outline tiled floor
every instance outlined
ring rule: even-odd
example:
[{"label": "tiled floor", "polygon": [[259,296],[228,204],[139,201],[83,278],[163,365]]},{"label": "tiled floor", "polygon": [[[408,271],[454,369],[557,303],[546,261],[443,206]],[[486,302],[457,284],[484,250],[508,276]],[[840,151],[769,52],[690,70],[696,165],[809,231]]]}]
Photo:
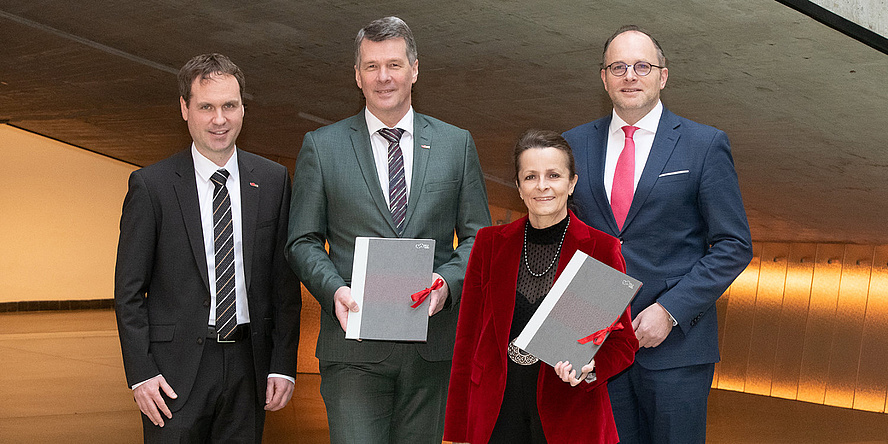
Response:
[{"label": "tiled floor", "polygon": [[[124,381],[113,313],[108,310],[67,312],[11,313],[0,314],[0,443],[141,443],[141,426],[138,410]],[[714,390],[710,398],[708,443],[888,443],[888,415],[863,412],[739,393]],[[265,443],[328,443],[324,408],[318,391],[319,377],[314,374],[299,374],[294,398],[284,410],[270,414],[266,423]]]}]

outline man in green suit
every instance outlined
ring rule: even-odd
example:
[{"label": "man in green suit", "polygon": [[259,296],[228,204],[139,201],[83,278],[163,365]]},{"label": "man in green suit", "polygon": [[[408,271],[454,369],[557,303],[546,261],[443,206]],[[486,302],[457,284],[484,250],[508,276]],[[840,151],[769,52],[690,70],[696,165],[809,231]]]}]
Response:
[{"label": "man in green suit", "polygon": [[[477,230],[490,224],[486,190],[475,146],[469,132],[413,111],[410,91],[419,74],[415,41],[409,27],[396,16],[373,21],[358,33],[355,43],[355,76],[366,100],[366,108],[357,115],[306,134],[296,165],[287,250],[289,263],[323,308],[316,354],[320,361],[321,393],[326,405],[332,443],[442,442],[443,420],[461,290],[469,253]],[[425,343],[346,340],[344,333],[349,313],[361,310],[351,296],[350,284],[356,236],[420,238],[436,239],[433,279],[443,278],[443,287],[430,293],[428,339]],[[453,249],[454,232],[459,244]]]}]

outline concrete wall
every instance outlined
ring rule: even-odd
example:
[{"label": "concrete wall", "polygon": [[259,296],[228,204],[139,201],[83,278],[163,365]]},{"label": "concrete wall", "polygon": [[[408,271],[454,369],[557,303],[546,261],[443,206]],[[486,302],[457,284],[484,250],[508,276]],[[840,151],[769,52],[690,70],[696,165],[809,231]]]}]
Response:
[{"label": "concrete wall", "polygon": [[831,12],[874,32],[884,37],[888,38],[888,3],[884,0],[812,0],[812,3],[816,4]]}]

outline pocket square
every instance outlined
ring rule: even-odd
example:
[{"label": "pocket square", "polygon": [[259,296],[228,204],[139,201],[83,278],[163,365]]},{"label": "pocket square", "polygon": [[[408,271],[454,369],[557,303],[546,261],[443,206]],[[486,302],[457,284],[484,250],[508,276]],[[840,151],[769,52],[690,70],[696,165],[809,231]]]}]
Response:
[{"label": "pocket square", "polygon": [[676,171],[664,173],[661,174],[657,177],[664,177],[682,174],[685,174],[689,173],[689,170],[678,170],[680,171]]}]

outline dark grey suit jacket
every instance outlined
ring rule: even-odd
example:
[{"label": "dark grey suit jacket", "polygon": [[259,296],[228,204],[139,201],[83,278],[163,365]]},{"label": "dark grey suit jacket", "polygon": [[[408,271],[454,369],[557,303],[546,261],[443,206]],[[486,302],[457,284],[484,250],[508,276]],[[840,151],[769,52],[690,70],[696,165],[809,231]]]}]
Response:
[{"label": "dark grey suit jacket", "polygon": [[[162,373],[179,397],[166,402],[175,412],[187,401],[200,362],[209,317],[210,291],[193,161],[190,149],[132,173],[123,207],[115,280],[115,297],[117,320],[127,382],[130,386]],[[295,377],[301,304],[298,280],[285,263],[284,250],[289,209],[290,181],[286,169],[281,165],[253,154],[237,150],[241,194],[244,267],[251,328],[258,403],[264,404],[267,373],[277,373]]]},{"label": "dark grey suit jacket", "polygon": [[[339,286],[350,285],[355,238],[359,236],[398,237],[378,179],[363,110],[357,115],[306,134],[296,165],[287,251],[289,262],[308,289],[319,302],[323,310],[316,354],[319,359],[342,362],[379,362],[389,355],[393,346],[391,342],[346,340],[333,310],[333,294]],[[403,237],[436,239],[434,270],[446,280],[450,293],[449,304],[429,320],[428,342],[417,346],[420,354],[429,361],[451,360],[452,356],[460,294],[470,250],[477,230],[491,223],[485,186],[476,150],[470,132],[416,112],[414,120],[414,163]],[[459,246],[453,250],[454,231],[459,240]],[[329,256],[323,247],[329,241]]]}]

